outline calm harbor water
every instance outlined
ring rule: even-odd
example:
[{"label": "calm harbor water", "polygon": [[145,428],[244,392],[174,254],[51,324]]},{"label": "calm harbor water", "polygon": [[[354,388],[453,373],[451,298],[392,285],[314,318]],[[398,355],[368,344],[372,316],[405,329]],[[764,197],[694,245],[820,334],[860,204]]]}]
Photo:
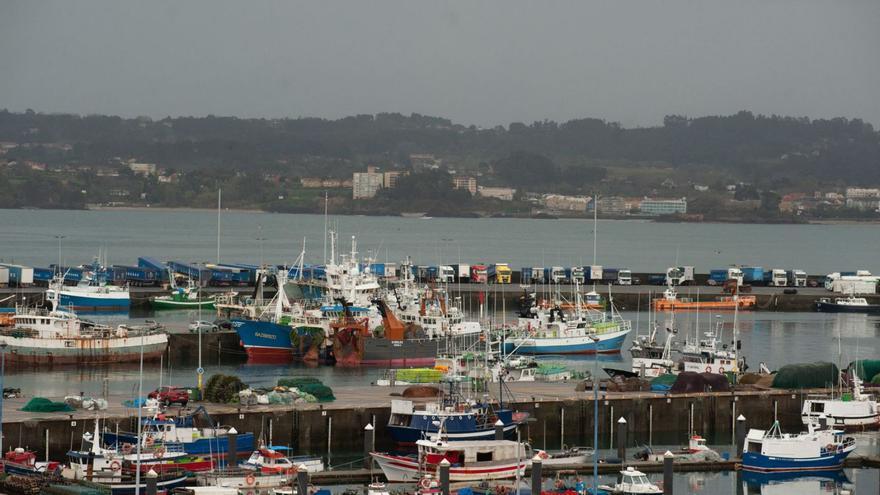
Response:
[{"label": "calm harbor water", "polygon": [[[751,370],[757,370],[759,363],[764,362],[773,370],[786,364],[838,360],[838,351],[844,367],[853,359],[880,357],[880,317],[849,314],[742,312],[737,315],[736,322],[743,353]],[[239,349],[218,350],[205,347],[203,351],[203,365],[208,375],[216,373],[235,374],[251,386],[273,386],[279,377],[295,375],[316,376],[329,385],[368,385],[379,377],[381,370],[373,368],[306,367],[300,364],[278,365],[249,364]],[[137,385],[138,374],[135,366],[68,368],[32,370],[7,370],[6,379],[7,386],[21,387],[26,393],[39,389],[43,395],[56,396],[79,393],[100,394],[106,378],[111,393],[131,393]],[[730,313],[719,314],[678,312],[674,320],[662,318],[657,322],[663,328],[676,328],[678,332],[676,339],[693,338],[698,324],[700,333],[713,329],[720,323],[724,341],[731,342],[734,315]],[[156,319],[172,331],[186,331],[187,323],[200,317],[197,311],[145,311],[132,316],[125,314],[104,315],[94,314],[87,317],[102,323],[115,324],[147,318]],[[633,322],[634,331],[625,343],[621,355],[600,355],[600,367],[629,369],[630,359],[627,350],[636,332],[646,333],[649,325],[648,314],[631,311],[621,315]],[[173,362],[164,364],[163,384],[195,384],[197,362]],[[592,356],[558,358],[570,367],[587,371],[595,365]],[[159,381],[159,368],[157,364],[146,364],[146,387],[155,387]],[[201,319],[210,319],[210,314],[203,311]],[[501,323],[503,316],[495,314],[496,321]]]},{"label": "calm harbor water", "polygon": [[[700,271],[735,264],[804,269],[815,274],[860,268],[880,272],[880,257],[876,256],[876,247],[880,241],[880,228],[876,224],[780,225],[665,223],[642,221],[600,220],[598,228],[598,265],[628,267],[637,271],[660,271],[673,264],[694,265]],[[110,264],[133,264],[139,255],[186,261],[216,261],[217,214],[211,211],[165,210],[132,210],[62,211],[42,210],[0,210],[0,259],[42,267],[59,259],[59,235],[63,262],[77,264],[90,261],[102,248]],[[350,235],[357,235],[360,253],[372,253],[380,261],[399,261],[408,256],[420,264],[467,262],[509,262],[512,266],[583,265],[592,263],[593,222],[585,219],[538,220],[534,219],[482,219],[330,216],[330,224],[339,233],[341,250],[348,251]],[[221,259],[229,262],[270,263],[291,263],[297,256],[306,238],[308,261],[319,262],[323,259],[324,216],[227,211],[221,215]]]}]

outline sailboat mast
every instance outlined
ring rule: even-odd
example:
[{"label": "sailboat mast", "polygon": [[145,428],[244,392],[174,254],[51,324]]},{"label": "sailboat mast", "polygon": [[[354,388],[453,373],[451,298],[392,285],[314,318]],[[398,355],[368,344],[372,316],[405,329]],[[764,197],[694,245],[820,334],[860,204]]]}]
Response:
[{"label": "sailboat mast", "polygon": [[220,248],[221,226],[221,203],[222,189],[218,189],[217,204],[217,228],[216,251],[216,261],[218,265],[220,262]]}]

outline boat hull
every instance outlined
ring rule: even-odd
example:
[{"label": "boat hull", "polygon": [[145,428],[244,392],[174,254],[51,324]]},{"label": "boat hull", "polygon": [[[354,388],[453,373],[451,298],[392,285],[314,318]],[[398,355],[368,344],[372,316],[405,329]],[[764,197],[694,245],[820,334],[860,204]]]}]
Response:
[{"label": "boat hull", "polygon": [[657,311],[696,310],[728,310],[732,311],[736,309],[745,310],[753,309],[756,304],[756,296],[739,296],[737,301],[730,300],[716,301],[672,301],[665,299],[656,299],[653,303],[653,309]]},{"label": "boat hull", "polygon": [[629,330],[624,330],[600,335],[599,341],[595,342],[588,336],[553,338],[538,338],[512,339],[505,342],[505,352],[510,353],[533,355],[552,354],[585,354],[608,353],[619,353]]},{"label": "boat hull", "polygon": [[[146,483],[142,478],[141,482],[138,486],[134,483],[129,483],[109,484],[103,485],[110,488],[111,495],[133,495],[136,493],[146,493]],[[167,479],[161,479],[157,481],[157,488],[159,493],[170,493],[173,489],[184,486],[187,480],[187,476],[183,475]]]},{"label": "boat hull", "polygon": [[170,299],[155,298],[150,301],[151,306],[155,309],[214,309],[214,300],[192,301],[177,301]]},{"label": "boat hull", "polygon": [[[469,466],[450,466],[450,481],[454,482],[465,481],[474,481],[515,478],[523,475],[527,464],[526,460],[503,461],[482,463],[476,463]],[[377,453],[369,454],[376,460],[389,482],[407,482],[418,481],[421,477],[422,473],[418,462],[415,458]]]},{"label": "boat hull", "polygon": [[817,312],[834,313],[843,313],[866,314],[880,314],[880,305],[870,304],[866,306],[842,305],[831,302],[825,302],[819,301],[815,303]]},{"label": "boat hull", "polygon": [[[182,451],[192,456],[206,456],[223,459],[228,449],[228,437],[223,436],[211,438],[202,438],[189,442],[167,442],[168,451]],[[137,436],[132,433],[125,433],[103,432],[104,443],[109,446],[127,444],[137,445]],[[255,448],[254,433],[239,433],[237,436],[236,449],[239,456],[249,456]]]},{"label": "boat hull", "polygon": [[128,293],[112,294],[83,294],[73,293],[61,290],[59,305],[63,308],[72,308],[76,310],[86,309],[95,310],[122,311],[130,308],[130,299]]},{"label": "boat hull", "polygon": [[[1,339],[8,344],[6,352],[6,364],[12,366],[22,365],[59,364],[75,364],[79,365],[92,364],[104,364],[124,362],[134,362],[140,360],[142,339],[139,335],[130,337],[116,337],[101,339],[45,339],[25,337],[5,337]],[[166,350],[168,339],[167,334],[153,334],[143,337],[143,355],[145,360],[158,360]]]},{"label": "boat hull", "polygon": [[382,338],[372,338],[365,341],[364,352],[360,364],[371,366],[406,367],[413,366],[434,366],[438,350],[438,341],[426,339],[411,339],[400,341],[393,341]]},{"label": "boat hull", "polygon": [[272,322],[240,319],[233,319],[231,322],[233,327],[239,335],[240,343],[244,347],[249,359],[260,362],[284,362],[292,360],[294,356],[291,338],[291,326]]},{"label": "boat hull", "polygon": [[771,456],[758,453],[748,452],[743,453],[742,460],[742,470],[762,472],[803,472],[833,470],[841,469],[846,458],[851,450],[845,450],[840,452],[809,458],[790,458]]}]

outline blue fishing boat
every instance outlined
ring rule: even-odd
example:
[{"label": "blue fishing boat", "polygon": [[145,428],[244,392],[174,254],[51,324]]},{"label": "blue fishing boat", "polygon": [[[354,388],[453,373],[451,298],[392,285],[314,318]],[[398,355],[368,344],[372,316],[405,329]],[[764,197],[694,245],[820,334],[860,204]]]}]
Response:
[{"label": "blue fishing boat", "polygon": [[[228,428],[217,426],[202,406],[191,414],[172,418],[161,414],[142,420],[143,442],[147,445],[164,445],[167,451],[181,451],[191,455],[222,457],[229,451],[229,436],[232,432]],[[105,445],[125,449],[126,445],[131,446],[138,445],[138,432],[118,432],[104,431],[102,435]],[[255,449],[254,433],[235,433],[237,437],[236,450],[240,456],[250,455]],[[200,414],[204,415],[209,425],[203,428],[195,426],[195,418]]]},{"label": "blue fishing boat", "polygon": [[810,424],[807,432],[796,434],[783,434],[777,420],[769,430],[753,429],[749,431],[743,448],[742,459],[743,470],[763,472],[809,472],[841,469],[846,458],[855,448],[855,439],[843,436],[844,431],[829,429],[816,429]]}]

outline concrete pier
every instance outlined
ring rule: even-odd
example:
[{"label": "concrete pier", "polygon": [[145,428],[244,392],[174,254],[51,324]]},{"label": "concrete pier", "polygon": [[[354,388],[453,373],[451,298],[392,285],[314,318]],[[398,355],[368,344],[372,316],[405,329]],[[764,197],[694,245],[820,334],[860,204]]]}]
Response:
[{"label": "concrete pier", "polygon": [[[737,403],[736,412],[748,418],[748,427],[770,427],[776,413],[783,429],[793,431],[801,429],[800,411],[802,402],[808,393],[826,392],[814,390],[793,391],[773,390],[730,393],[710,393],[665,395],[647,392],[602,393],[599,400],[599,449],[611,445],[611,424],[622,417],[627,420],[626,445],[647,444],[650,437],[654,444],[684,444],[690,429],[721,444],[733,444],[733,404]],[[269,433],[263,429],[271,420],[274,444],[291,445],[297,453],[324,455],[330,450],[336,455],[346,454],[361,455],[364,424],[374,424],[376,449],[385,450],[395,447],[385,429],[390,413],[390,402],[404,387],[335,387],[336,402],[322,404],[241,406],[226,404],[203,404],[217,423],[233,427],[240,432]],[[564,420],[565,442],[569,445],[592,445],[593,405],[591,392],[575,392],[573,383],[533,383],[510,383],[515,400],[504,405],[530,414],[533,420],[522,427],[522,438],[537,447],[547,446],[552,449],[561,444]],[[68,450],[79,446],[82,434],[93,429],[96,413],[85,411],[71,413],[27,413],[19,410],[30,398],[17,398],[4,401],[4,421],[5,445],[35,448],[40,459],[44,458],[47,443],[51,459],[61,459]],[[122,407],[120,402],[130,397],[110,396],[110,409],[100,413],[110,429],[134,431],[136,411]],[[171,407],[170,413],[177,413],[179,409]]]}]

